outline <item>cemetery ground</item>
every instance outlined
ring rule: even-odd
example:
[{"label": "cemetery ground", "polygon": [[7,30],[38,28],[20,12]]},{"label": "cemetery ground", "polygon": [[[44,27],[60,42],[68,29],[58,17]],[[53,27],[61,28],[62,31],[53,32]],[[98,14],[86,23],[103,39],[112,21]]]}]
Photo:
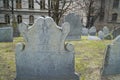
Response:
[{"label": "cemetery ground", "polygon": [[[111,44],[111,40],[107,40],[97,41],[86,40],[87,38],[82,36],[82,40],[80,41],[66,41],[74,45],[75,49],[75,68],[76,72],[80,74],[80,79],[83,80],[100,80],[100,69],[103,63],[103,61],[105,53],[104,52],[106,47],[110,42]],[[15,59],[15,44],[19,42],[24,42],[23,38],[21,37],[17,38],[14,38],[13,44],[12,42],[0,42],[0,80],[14,80],[16,72]]]}]

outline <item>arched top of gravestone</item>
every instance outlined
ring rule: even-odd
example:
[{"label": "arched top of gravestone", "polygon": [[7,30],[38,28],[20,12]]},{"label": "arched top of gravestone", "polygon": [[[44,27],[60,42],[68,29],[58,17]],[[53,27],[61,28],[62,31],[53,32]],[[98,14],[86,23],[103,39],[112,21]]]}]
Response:
[{"label": "arched top of gravestone", "polygon": [[99,35],[104,35],[103,31],[100,30],[98,33],[98,35],[101,34]]},{"label": "arched top of gravestone", "polygon": [[[81,26],[81,19],[80,19],[80,16],[75,14],[75,13],[70,13],[67,16],[65,16],[65,22],[69,22],[71,26],[72,25],[72,27],[75,27],[74,25],[76,24],[77,25],[79,24],[79,26]],[[78,26],[75,26],[78,27]],[[73,24],[73,25],[72,24]]]},{"label": "arched top of gravestone", "polygon": [[97,27],[93,26],[89,29],[89,32],[96,32],[96,28]]},{"label": "arched top of gravestone", "polygon": [[93,26],[89,29],[89,35],[96,35],[96,28],[97,27]]},{"label": "arched top of gravestone", "polygon": [[103,31],[100,30],[98,33],[98,37],[101,39],[104,39],[104,35]]},{"label": "arched top of gravestone", "polygon": [[95,30],[97,29],[95,28],[97,27],[93,26],[89,29],[92,30],[90,29]]},{"label": "arched top of gravestone", "polygon": [[84,27],[82,29],[82,35],[88,35],[88,29]]},{"label": "arched top of gravestone", "polygon": [[103,32],[105,35],[109,33],[109,30],[107,26],[104,26],[103,28]]},{"label": "arched top of gravestone", "polygon": [[19,27],[20,32],[23,36],[26,42],[26,47],[31,48],[29,49],[35,48],[35,49],[39,48],[39,50],[44,50],[42,51],[49,50],[55,51],[64,50],[64,45],[65,39],[68,34],[70,30],[69,23],[64,23],[62,26],[62,27],[57,26],[53,19],[49,17],[44,17],[46,18],[40,17],[39,17],[31,27],[27,27],[29,26],[24,23],[20,24]]},{"label": "arched top of gravestone", "polygon": [[82,25],[81,21],[80,16],[75,14],[76,13],[70,13],[66,16],[65,17],[65,22],[68,22],[70,25],[70,31],[69,35],[77,34],[81,34],[82,29]]}]

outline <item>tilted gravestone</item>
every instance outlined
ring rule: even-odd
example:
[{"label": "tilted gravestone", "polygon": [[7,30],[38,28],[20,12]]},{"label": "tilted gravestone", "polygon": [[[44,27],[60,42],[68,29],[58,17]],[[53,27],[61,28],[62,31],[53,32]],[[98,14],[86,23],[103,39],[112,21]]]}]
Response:
[{"label": "tilted gravestone", "polygon": [[41,17],[37,19],[37,20],[33,25],[32,27],[29,27],[25,24],[20,24],[19,28],[20,32],[23,36],[26,42],[25,44],[21,43],[18,43],[16,46],[16,72],[17,72],[16,76],[16,80],[79,80],[79,76],[74,73],[74,49],[72,45],[67,43],[68,44],[64,44],[65,39],[68,34],[70,30],[69,24],[67,23],[65,23],[60,27],[56,25],[52,18],[48,17],[45,18]]},{"label": "tilted gravestone", "polygon": [[109,30],[107,26],[105,26],[104,25],[103,30],[104,35],[105,35],[109,34]]},{"label": "tilted gravestone", "polygon": [[88,29],[86,28],[82,28],[82,35],[87,36],[88,36]]},{"label": "tilted gravestone", "polygon": [[103,66],[103,68],[101,70],[101,75],[104,76],[115,75],[120,74],[120,36],[118,36],[118,37],[114,39],[113,43],[107,46],[106,52],[105,59]]},{"label": "tilted gravestone", "polygon": [[2,27],[4,28],[0,28],[0,42],[12,42],[13,40],[13,28],[11,27]]},{"label": "tilted gravestone", "polygon": [[113,37],[113,39],[117,37],[119,34],[120,36],[120,28],[115,29],[112,33]]},{"label": "tilted gravestone", "polygon": [[80,40],[81,39],[82,29],[82,25],[81,21],[80,16],[75,14],[76,13],[71,13],[66,16],[65,17],[65,22],[68,22],[70,25],[70,32],[67,37],[66,39],[69,40]]},{"label": "tilted gravestone", "polygon": [[104,35],[103,31],[99,31],[98,33],[98,37],[103,40],[104,39]]},{"label": "tilted gravestone", "polygon": [[94,36],[96,36],[96,27],[94,26],[90,28],[89,31],[89,35]]}]

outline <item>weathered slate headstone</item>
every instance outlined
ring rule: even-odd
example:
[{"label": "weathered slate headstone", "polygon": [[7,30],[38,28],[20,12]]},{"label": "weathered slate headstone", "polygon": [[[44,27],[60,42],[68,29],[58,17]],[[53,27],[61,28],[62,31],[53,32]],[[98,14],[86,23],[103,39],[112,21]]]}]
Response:
[{"label": "weathered slate headstone", "polygon": [[98,37],[101,39],[104,39],[104,35],[103,31],[99,31],[98,33]]},{"label": "weathered slate headstone", "polygon": [[102,40],[97,36],[88,36],[88,40]]},{"label": "weathered slate headstone", "polygon": [[11,27],[3,27],[1,28],[0,29],[0,42],[12,42],[13,40],[13,28]]},{"label": "weathered slate headstone", "polygon": [[76,13],[71,13],[66,16],[65,17],[65,22],[68,22],[70,25],[70,32],[67,37],[66,39],[69,40],[80,40],[81,38],[82,29],[82,25],[81,21],[80,16],[75,14]]},{"label": "weathered slate headstone", "polygon": [[107,26],[105,26],[104,25],[103,30],[104,35],[105,35],[109,34],[109,30]]},{"label": "weathered slate headstone", "polygon": [[115,39],[119,34],[120,36],[120,28],[118,28],[114,30],[112,34],[113,35],[113,39]]},{"label": "weathered slate headstone", "polygon": [[88,36],[88,29],[86,28],[82,28],[82,35],[87,36]]},{"label": "weathered slate headstone", "polygon": [[48,17],[45,18],[41,17],[32,25],[34,26],[27,28],[29,27],[25,24],[20,24],[19,28],[20,32],[23,36],[26,42],[25,44],[21,43],[18,43],[16,47],[16,70],[17,74],[16,76],[16,80],[79,80],[79,76],[74,73],[74,47],[70,44],[64,44],[65,39],[68,34],[70,30],[69,24],[67,23],[65,23],[60,27],[56,25],[52,18]]},{"label": "weathered slate headstone", "polygon": [[118,37],[114,39],[113,43],[107,46],[106,52],[105,59],[102,70],[101,69],[102,73],[101,75],[104,76],[115,75],[120,74],[120,36],[118,36]]},{"label": "weathered slate headstone", "polygon": [[89,35],[94,36],[96,35],[96,27],[94,26],[90,28],[89,31]]}]

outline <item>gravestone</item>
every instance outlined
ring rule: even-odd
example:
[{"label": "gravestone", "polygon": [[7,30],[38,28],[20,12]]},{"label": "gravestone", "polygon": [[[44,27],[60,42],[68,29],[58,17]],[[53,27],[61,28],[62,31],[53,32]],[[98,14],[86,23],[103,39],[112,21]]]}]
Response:
[{"label": "gravestone", "polygon": [[65,45],[64,43],[65,39],[68,34],[70,30],[69,24],[67,23],[65,23],[60,27],[56,25],[52,18],[48,17],[42,18],[44,17],[41,17],[36,20],[36,22],[30,27],[27,26],[29,25],[23,24],[23,23],[19,25],[19,29],[25,40],[26,41],[25,44],[21,43],[18,43],[16,46],[16,72],[17,72],[16,76],[16,80],[79,80],[79,76],[75,74],[74,65],[74,47],[70,44],[66,43]]},{"label": "gravestone", "polygon": [[82,35],[84,36],[88,36],[88,29],[86,28],[82,28]]},{"label": "gravestone", "polygon": [[88,39],[89,40],[102,40],[98,37],[96,36],[90,36],[89,34]]},{"label": "gravestone", "polygon": [[11,27],[3,27],[1,28],[0,29],[0,42],[12,42],[13,40],[13,28]]},{"label": "gravestone", "polygon": [[94,26],[90,28],[89,31],[89,35],[94,36],[96,35],[96,27]]},{"label": "gravestone", "polygon": [[106,35],[104,35],[104,39],[107,40],[112,40],[113,38],[112,34],[110,33]]},{"label": "gravestone", "polygon": [[[106,53],[104,61],[103,68],[101,70],[101,75],[104,77],[109,76],[116,75],[120,74],[120,36],[118,36],[118,37],[114,39],[113,43],[107,46]],[[115,78],[114,80],[116,80]]]},{"label": "gravestone", "polygon": [[104,25],[103,30],[104,35],[105,35],[109,34],[109,30],[107,26],[105,26]]},{"label": "gravestone", "polygon": [[103,40],[104,39],[104,35],[103,31],[99,31],[98,33],[98,37]]},{"label": "gravestone", "polygon": [[112,33],[113,37],[114,40],[119,34],[120,36],[120,28],[115,29]]},{"label": "gravestone", "polygon": [[67,37],[67,40],[80,40],[81,39],[82,29],[82,25],[81,21],[80,16],[75,14],[76,13],[71,13],[66,16],[65,17],[65,22],[68,22],[70,25],[70,32]]}]

